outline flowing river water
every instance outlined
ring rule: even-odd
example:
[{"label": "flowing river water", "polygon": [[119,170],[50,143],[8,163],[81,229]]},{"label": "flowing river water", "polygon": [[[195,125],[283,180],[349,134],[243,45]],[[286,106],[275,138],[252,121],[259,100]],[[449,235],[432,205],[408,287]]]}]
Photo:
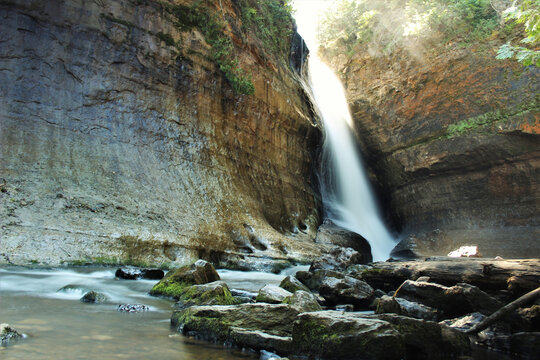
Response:
[{"label": "flowing river water", "polygon": [[[0,269],[0,322],[7,323],[28,337],[0,349],[0,360],[21,359],[164,359],[223,359],[259,359],[259,354],[224,348],[221,344],[212,344],[185,337],[177,333],[169,324],[173,301],[149,296],[148,292],[157,281],[143,280],[117,280],[114,275],[115,269],[90,267],[56,270],[9,268]],[[220,277],[232,288],[255,292],[267,283],[278,284],[287,274],[296,272],[299,268],[292,268],[278,275],[265,273],[219,270]],[[84,292],[79,290],[63,292],[57,291],[67,285],[77,285],[105,293],[110,301],[103,304],[89,304],[79,301]],[[137,313],[124,313],[117,311],[117,305],[126,303],[137,303],[149,306],[151,311]]]}]

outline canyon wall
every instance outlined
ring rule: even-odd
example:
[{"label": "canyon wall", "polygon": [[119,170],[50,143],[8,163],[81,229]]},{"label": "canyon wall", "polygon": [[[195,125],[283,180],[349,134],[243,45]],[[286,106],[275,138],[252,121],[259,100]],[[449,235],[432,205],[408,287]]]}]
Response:
[{"label": "canyon wall", "polygon": [[[201,257],[230,266],[251,268],[257,265],[272,267],[299,260],[308,261],[321,252],[312,242],[320,219],[316,186],[312,181],[312,158],[320,137],[296,74],[289,65],[290,44],[294,36],[292,21],[279,30],[283,51],[268,49],[257,34],[255,26],[242,23],[242,7],[251,1],[60,0],[56,1],[1,0],[0,11],[0,263],[40,263],[49,264],[94,262],[146,264],[183,263]],[[220,41],[232,46],[219,48],[223,53],[215,54]],[[251,83],[253,87],[239,91],[235,88]],[[278,10],[279,1],[267,2]],[[304,60],[297,53],[296,66]]]},{"label": "canyon wall", "polygon": [[462,245],[478,245],[484,256],[523,257],[540,257],[540,182],[540,69],[534,66],[526,67],[512,60],[496,60],[496,51],[507,39],[495,34],[486,39],[468,43],[457,40],[445,43],[411,42],[390,52],[360,51],[350,54],[327,56],[328,61],[343,78],[355,122],[355,130],[375,182],[380,190],[390,220],[401,234],[403,240],[396,255],[413,252],[424,255],[442,255]]}]

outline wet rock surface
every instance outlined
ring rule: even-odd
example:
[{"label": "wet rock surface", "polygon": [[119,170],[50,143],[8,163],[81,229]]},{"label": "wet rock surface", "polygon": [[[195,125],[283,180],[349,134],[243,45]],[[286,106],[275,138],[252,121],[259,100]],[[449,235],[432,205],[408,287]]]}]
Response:
[{"label": "wet rock surface", "polygon": [[25,336],[18,331],[10,326],[9,324],[3,323],[4,324],[0,324],[0,346],[6,346],[17,341],[17,340],[21,340]]},{"label": "wet rock surface", "polygon": [[80,302],[87,303],[97,303],[95,304],[103,303],[107,302],[109,300],[107,296],[104,294],[100,292],[94,291],[90,291],[86,293],[80,298]]},{"label": "wet rock surface", "polygon": [[305,312],[310,312],[319,311],[323,310],[316,296],[310,292],[308,292],[301,290],[297,290],[292,296],[285,298],[283,302],[297,309],[300,313]]},{"label": "wet rock surface", "polygon": [[284,299],[293,295],[292,293],[278,286],[272,285],[266,285],[260,289],[256,298],[256,302],[261,302],[272,303],[277,304],[283,302]]},{"label": "wet rock surface", "polygon": [[366,263],[370,261],[366,260],[366,256],[351,248],[335,247],[328,252],[330,253],[326,253],[312,262],[310,269],[311,271],[318,270],[324,270],[343,271],[352,265]]},{"label": "wet rock surface", "polygon": [[345,276],[344,278],[340,279],[332,277],[327,277],[323,280],[319,289],[319,293],[326,301],[328,305],[347,304],[352,304],[358,309],[367,308],[373,299],[374,293],[374,289],[364,281],[358,280],[349,276]]},{"label": "wet rock surface", "polygon": [[147,306],[142,304],[122,304],[117,306],[117,311],[121,312],[134,313],[149,311],[151,309]]},{"label": "wet rock surface", "polygon": [[371,248],[369,244],[362,236],[337,225],[326,219],[325,221],[318,229],[315,242],[324,244],[328,244],[344,248],[351,248],[359,253],[356,258],[357,263],[363,264],[371,262],[372,260]]},{"label": "wet rock surface", "polygon": [[196,305],[233,305],[238,303],[237,299],[233,297],[226,283],[222,281],[217,281],[199,285],[193,285],[185,288],[177,297],[178,302],[173,306],[177,309],[181,309]]},{"label": "wet rock surface", "polygon": [[147,279],[150,280],[161,280],[164,276],[164,271],[160,269],[156,269],[124,268],[119,268],[115,273],[115,277],[127,280]]},{"label": "wet rock surface", "polygon": [[289,275],[282,280],[279,286],[284,289],[292,293],[299,290],[308,291],[309,293],[309,288],[297,279],[296,277]]},{"label": "wet rock surface", "polygon": [[406,299],[384,295],[376,300],[376,313],[393,313],[414,318],[435,321],[437,320],[438,316],[437,310],[427,306],[406,300]]}]

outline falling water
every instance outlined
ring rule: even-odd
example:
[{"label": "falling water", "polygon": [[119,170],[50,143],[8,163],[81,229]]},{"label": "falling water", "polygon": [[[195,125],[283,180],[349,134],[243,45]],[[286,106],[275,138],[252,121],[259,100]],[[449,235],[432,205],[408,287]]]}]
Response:
[{"label": "falling water", "polygon": [[[316,51],[311,50],[309,60],[310,86],[315,102],[324,124],[325,136],[321,177],[323,202],[329,219],[338,225],[361,235],[370,243],[374,261],[386,260],[395,245],[395,241],[383,222],[368,178],[361,159],[358,153],[352,130],[352,120],[342,84],[332,71],[317,57]],[[317,16],[308,11],[314,11],[314,2],[309,2],[306,7],[302,8],[302,2],[298,2],[297,14],[304,14],[301,18],[297,16],[298,31],[306,40],[310,49],[317,49],[314,32]]]},{"label": "falling water", "polygon": [[355,139],[351,130],[352,121],[343,88],[339,80],[326,65],[312,55],[309,62],[311,87],[315,101],[324,124],[325,134],[323,153],[322,176],[322,189],[323,201],[329,217],[336,224],[361,235],[368,240],[371,246],[374,261],[386,260],[395,244],[394,240],[384,225],[368,178],[361,159],[357,151]]}]

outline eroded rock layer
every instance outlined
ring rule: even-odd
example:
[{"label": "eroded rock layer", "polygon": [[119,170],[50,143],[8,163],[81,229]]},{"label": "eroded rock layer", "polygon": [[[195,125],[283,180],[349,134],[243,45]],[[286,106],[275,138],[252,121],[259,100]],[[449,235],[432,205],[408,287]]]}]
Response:
[{"label": "eroded rock layer", "polygon": [[[242,24],[241,7],[246,1],[205,1],[196,9],[193,1],[165,1],[137,0],[90,1],[78,0],[49,1],[0,1],[0,185],[0,262],[24,263],[28,261],[50,263],[85,261],[118,262],[183,262],[200,257],[221,261],[225,252],[235,261],[265,257],[276,259],[306,259],[319,254],[312,241],[319,220],[318,205],[311,181],[311,153],[320,131],[312,124],[302,90],[289,66],[289,45],[286,53],[265,49],[253,30]],[[230,38],[234,59],[254,86],[254,95],[241,95],[235,92],[216,59],[230,54],[216,54],[216,47],[209,44],[210,35],[216,40]],[[285,44],[291,44],[292,23],[282,31]],[[215,23],[221,26],[219,36],[209,32]]]},{"label": "eroded rock layer", "polygon": [[496,50],[505,40],[494,37],[471,45],[453,42],[435,47],[431,44],[414,43],[408,48],[396,49],[389,55],[358,52],[349,58],[344,55],[331,58],[334,68],[343,75],[357,133],[371,168],[391,212],[390,216],[408,239],[407,246],[422,255],[443,255],[461,245],[478,244],[483,255],[510,257],[540,257],[539,217],[540,191],[539,187],[540,165],[539,69],[533,66],[525,67],[516,62],[496,60]]}]

